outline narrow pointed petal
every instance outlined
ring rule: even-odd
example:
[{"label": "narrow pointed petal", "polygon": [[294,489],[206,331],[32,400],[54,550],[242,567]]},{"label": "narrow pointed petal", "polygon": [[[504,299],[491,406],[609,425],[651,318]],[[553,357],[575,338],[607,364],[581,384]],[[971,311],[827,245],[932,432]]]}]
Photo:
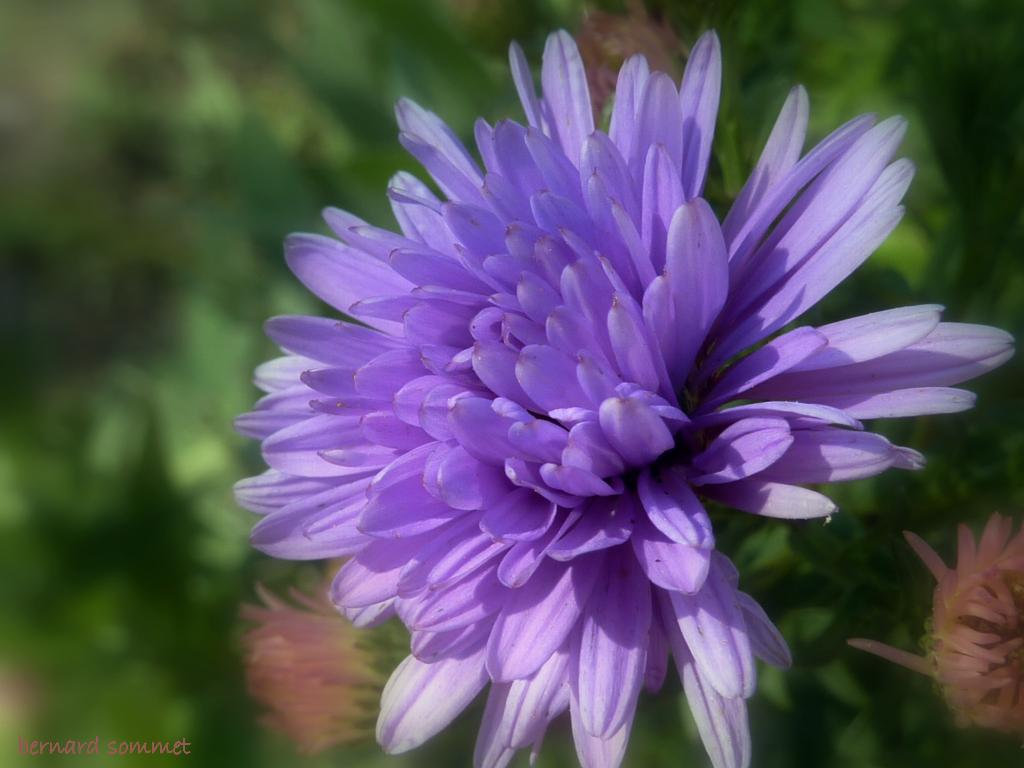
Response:
[{"label": "narrow pointed petal", "polygon": [[788,647],[781,633],[767,615],[759,603],[746,593],[737,592],[737,601],[742,611],[753,651],[760,658],[768,663],[781,668],[788,668],[792,663],[792,658]]},{"label": "narrow pointed petal", "polygon": [[815,329],[808,327],[800,327],[778,337],[740,361],[729,369],[716,384],[705,400],[702,409],[707,410],[718,406],[789,370],[828,345],[827,338]]},{"label": "narrow pointed petal", "polygon": [[548,529],[553,521],[557,508],[555,504],[526,489],[517,489],[498,501],[488,506],[480,520],[481,529],[497,540],[508,542],[531,541],[541,537]]},{"label": "narrow pointed petal", "polygon": [[715,216],[706,202],[698,197],[680,208],[673,217],[669,231],[666,258],[666,269],[674,297],[676,322],[681,329],[678,355],[680,368],[688,370],[725,301],[729,287],[728,261],[724,242]]},{"label": "narrow pointed petal", "polygon": [[721,84],[721,54],[718,36],[712,31],[705,32],[694,46],[687,62],[680,89],[680,100],[683,130],[683,155],[682,178],[686,198],[691,199],[700,196],[705,181],[717,116]]},{"label": "narrow pointed petal", "polygon": [[339,311],[348,313],[355,302],[371,297],[407,293],[414,286],[382,262],[358,250],[326,237],[310,234],[294,234],[285,239],[285,256],[289,268],[310,291]]},{"label": "narrow pointed petal", "polygon": [[675,443],[672,434],[661,417],[656,414],[650,407],[633,398],[623,397],[611,397],[602,403],[599,412],[600,425],[605,435],[611,444],[619,453],[626,464],[630,466],[643,466],[672,447]]},{"label": "narrow pointed petal", "polygon": [[732,206],[723,224],[723,232],[726,243],[731,246],[741,225],[759,205],[769,191],[799,160],[805,138],[809,113],[808,92],[801,86],[797,86],[789,94],[775,123],[756,166]]},{"label": "narrow pointed petal", "polygon": [[620,549],[610,554],[583,616],[580,650],[577,695],[580,705],[580,719],[589,733],[606,738],[612,736],[632,716],[643,680],[646,661],[647,639],[651,616],[651,600],[649,583],[631,551]]},{"label": "narrow pointed petal", "polygon": [[709,549],[694,547],[671,540],[652,525],[642,516],[635,524],[630,541],[638,561],[651,582],[665,589],[681,593],[692,594],[701,590],[707,578],[711,561],[711,553]]},{"label": "narrow pointed petal", "polygon": [[395,670],[384,689],[376,732],[377,739],[386,752],[393,754],[405,752],[418,746],[446,727],[476,697],[488,679],[484,663],[484,647],[465,658],[445,659],[428,665],[412,656],[406,658]]},{"label": "narrow pointed petal", "polygon": [[578,701],[573,698],[570,708],[572,733],[578,759],[582,768],[618,768],[624,758],[632,725],[632,712],[628,721],[615,733],[608,737],[593,736],[584,726]]},{"label": "narrow pointed petal", "polygon": [[580,161],[582,146],[594,129],[593,112],[583,63],[575,42],[567,32],[559,31],[549,36],[543,53],[542,76],[544,99],[548,107],[551,121],[550,127],[571,162],[578,165]]},{"label": "narrow pointed petal", "polygon": [[710,521],[705,510],[685,480],[672,470],[666,470],[656,477],[647,471],[640,474],[637,483],[638,495],[650,522],[663,534],[673,541],[695,547],[709,549],[715,545]]},{"label": "narrow pointed petal", "polygon": [[586,553],[614,547],[628,540],[633,529],[635,508],[625,495],[612,498],[596,498],[589,501],[582,509],[582,513],[575,525],[567,530],[552,544],[547,553],[549,557],[559,561],[568,561]]},{"label": "narrow pointed petal", "polygon": [[593,555],[587,560],[579,560],[570,566],[549,560],[541,565],[533,576],[524,586],[508,592],[504,607],[495,622],[488,645],[487,666],[493,680],[501,682],[527,677],[537,671],[562,644],[575,625],[592,590],[598,574],[601,558]]},{"label": "narrow pointed petal", "polygon": [[510,67],[515,86],[526,116],[530,125],[537,128],[542,128],[544,124],[539,101],[531,72],[524,53],[520,45],[516,42],[512,42],[509,49]]},{"label": "narrow pointed petal", "polygon": [[905,348],[920,341],[930,334],[938,325],[943,307],[939,305],[922,305],[881,311],[822,326],[815,329],[827,339],[827,346],[795,366],[790,370],[799,371],[832,368],[873,359]]},{"label": "narrow pointed petal", "polygon": [[772,465],[788,451],[794,440],[786,420],[778,418],[754,418],[741,419],[729,426],[701,453],[694,457],[692,465],[695,474],[689,481],[695,485],[703,485],[733,482],[757,473]]},{"label": "narrow pointed petal", "polygon": [[450,163],[468,178],[477,184],[483,183],[479,169],[467,150],[451,129],[434,113],[421,107],[413,101],[402,98],[397,104],[395,110],[398,125],[402,131],[430,144]]},{"label": "narrow pointed petal", "polygon": [[285,350],[314,359],[323,364],[337,365],[350,369],[356,368],[382,353],[397,348],[402,344],[389,336],[364,327],[327,318],[300,316],[276,316],[265,322],[265,332],[277,344]]},{"label": "narrow pointed petal", "polygon": [[749,478],[738,482],[720,485],[705,486],[700,490],[704,495],[728,505],[753,514],[783,519],[810,519],[830,516],[837,511],[836,504],[822,494],[802,487],[753,478]]},{"label": "narrow pointed petal", "polygon": [[736,590],[729,584],[722,567],[713,561],[703,588],[695,596],[673,591],[670,597],[682,635],[702,676],[706,678],[720,695],[726,698],[749,697],[753,693],[756,680],[753,657],[744,619],[736,599]]},{"label": "narrow pointed petal", "polygon": [[748,768],[751,757],[751,746],[746,703],[742,697],[727,698],[720,694],[692,661],[681,664],[677,658],[686,699],[704,745],[714,768]]}]

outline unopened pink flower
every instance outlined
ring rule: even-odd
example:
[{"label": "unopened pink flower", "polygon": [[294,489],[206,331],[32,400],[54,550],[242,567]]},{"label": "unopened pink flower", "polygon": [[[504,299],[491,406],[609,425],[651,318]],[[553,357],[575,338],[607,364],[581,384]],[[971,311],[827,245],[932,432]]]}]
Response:
[{"label": "unopened pink flower", "polygon": [[352,742],[369,735],[375,701],[379,695],[381,681],[372,668],[369,654],[358,645],[356,629],[323,598],[318,600],[294,590],[290,593],[296,605],[289,604],[257,584],[257,591],[264,605],[243,605],[241,612],[242,619],[253,624],[243,638],[247,684],[251,696],[267,708],[262,723],[294,740],[301,753],[315,754],[335,745]]},{"label": "unopened pink flower", "polygon": [[1013,535],[1013,521],[995,513],[989,520],[978,543],[966,525],[958,529],[958,558],[955,568],[947,567],[936,552],[917,535],[905,532],[906,539],[938,581],[934,594],[932,629],[926,657],[918,656],[872,640],[852,639],[849,644],[935,678],[960,725],[974,725],[1024,735],[1024,528]]}]

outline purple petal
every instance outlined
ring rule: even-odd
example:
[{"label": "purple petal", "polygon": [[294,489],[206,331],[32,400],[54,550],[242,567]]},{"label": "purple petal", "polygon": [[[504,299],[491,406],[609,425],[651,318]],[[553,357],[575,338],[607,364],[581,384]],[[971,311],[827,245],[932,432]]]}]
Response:
[{"label": "purple petal", "polygon": [[580,719],[586,730],[595,736],[610,737],[632,718],[644,676],[651,611],[650,587],[644,573],[629,549],[620,548],[610,553],[583,615],[579,659],[578,685],[576,695],[580,705]]},{"label": "purple petal", "polygon": [[588,558],[580,558],[570,566],[549,559],[541,564],[533,576],[524,586],[508,592],[503,608],[495,622],[488,646],[487,666],[492,678],[499,682],[528,677],[541,667],[562,644],[575,625],[592,590],[602,561],[600,556],[592,555]]},{"label": "purple petal", "polygon": [[784,455],[794,442],[786,419],[754,417],[740,420],[727,427],[704,451],[693,458],[692,465],[695,475],[689,481],[695,485],[729,483],[759,472],[770,466]]},{"label": "purple petal", "polygon": [[430,441],[430,437],[420,428],[408,424],[398,419],[390,409],[386,411],[376,411],[366,414],[360,420],[360,430],[366,439],[380,447],[385,447],[403,450],[407,450],[418,446]]},{"label": "purple petal", "polygon": [[409,656],[397,667],[385,686],[381,700],[381,708],[376,730],[376,738],[387,753],[396,754],[415,748],[442,730],[469,705],[487,682],[487,675],[484,663],[484,646],[475,653],[462,659],[446,659],[429,664]]},{"label": "purple petal", "polygon": [[669,655],[670,650],[668,640],[662,627],[659,613],[655,611],[651,621],[648,643],[646,665],[644,676],[644,688],[647,692],[656,693],[660,691],[667,676]]},{"label": "purple petal", "polygon": [[271,393],[286,389],[297,384],[303,371],[317,367],[317,361],[302,356],[286,355],[268,361],[257,366],[254,372],[253,383],[264,392]]},{"label": "purple petal", "polygon": [[501,467],[483,463],[474,458],[462,446],[455,446],[447,455],[438,468],[437,482],[440,490],[440,498],[451,507],[462,510],[476,510],[488,508],[508,494],[511,488]]},{"label": "purple petal", "polygon": [[535,539],[515,543],[504,557],[499,565],[497,574],[500,581],[506,586],[512,589],[519,589],[529,580],[544,561],[545,554],[559,535],[573,524],[580,514],[575,509],[564,515],[560,516],[557,523],[553,525],[541,536]]},{"label": "purple petal", "polygon": [[440,214],[440,202],[429,187],[414,176],[405,172],[398,172],[391,178],[388,188],[388,196],[395,216],[403,232],[409,239],[421,242],[431,249],[447,254],[452,254],[452,238]]},{"label": "purple petal", "polygon": [[276,432],[264,441],[262,451],[264,459],[271,468],[290,474],[312,477],[347,477],[366,476],[367,470],[338,466],[327,461],[320,455],[324,451],[365,446],[366,442],[358,428],[359,415],[351,416],[317,415]]},{"label": "purple petal", "polygon": [[1006,362],[1014,353],[1012,336],[1001,330],[985,326],[959,323],[941,323],[925,338],[899,351],[880,357],[840,368],[789,373],[757,388],[756,396],[785,391],[788,397],[817,401],[841,395],[886,393],[893,390],[938,386],[952,386],[985,373]]},{"label": "purple petal", "polygon": [[977,397],[971,392],[960,389],[941,387],[921,387],[898,390],[874,395],[859,394],[823,396],[832,406],[843,409],[850,414],[863,419],[892,418],[936,414],[958,413],[973,408]]},{"label": "purple petal", "polygon": [[801,191],[826,168],[849,150],[875,121],[871,115],[863,115],[848,122],[834,131],[817,145],[766,191],[761,201],[744,220],[737,222],[739,229],[729,240],[731,274],[737,278],[749,265],[750,259],[756,248],[763,242],[770,227]]},{"label": "purple petal", "polygon": [[576,364],[574,360],[553,347],[542,345],[530,345],[522,349],[516,364],[516,377],[526,394],[543,409],[547,411],[579,404],[585,397],[576,380]]},{"label": "purple petal", "polygon": [[611,397],[602,403],[599,410],[600,425],[609,442],[619,453],[627,466],[644,466],[674,446],[674,439],[664,420],[649,407],[635,398],[627,397]]},{"label": "purple petal", "polygon": [[799,159],[805,138],[809,111],[808,94],[801,85],[791,90],[782,108],[755,168],[731,208],[722,226],[724,238],[727,244],[732,245],[741,226],[764,199],[771,188],[790,171]]},{"label": "purple petal", "polygon": [[730,506],[753,514],[784,519],[810,519],[830,516],[837,511],[836,505],[824,495],[802,487],[771,482],[755,478],[729,484],[703,487],[702,491],[706,496]]},{"label": "purple petal", "polygon": [[413,348],[399,348],[380,354],[356,370],[353,378],[356,391],[363,395],[381,398],[390,398],[408,382],[425,374],[427,370],[424,366],[421,352]]},{"label": "purple petal", "polygon": [[744,592],[737,592],[737,601],[744,616],[745,622],[753,651],[757,656],[768,663],[781,668],[788,668],[792,663],[792,658],[788,647],[781,633],[767,615],[758,602]]},{"label": "purple petal", "polygon": [[827,338],[812,327],[800,327],[781,335],[737,363],[728,370],[715,385],[702,404],[702,410],[710,410],[785,372],[827,346]]},{"label": "purple petal", "polygon": [[552,544],[547,553],[549,557],[559,561],[567,561],[586,553],[609,548],[628,541],[632,531],[635,507],[627,501],[628,497],[622,495],[612,498],[596,498],[588,501],[575,525],[563,533],[559,539]]},{"label": "purple petal", "polygon": [[621,764],[625,754],[633,721],[632,714],[617,732],[607,737],[596,736],[588,732],[582,721],[579,702],[572,697],[570,706],[571,726],[578,759],[582,768],[618,768]]},{"label": "purple petal", "polygon": [[754,417],[781,417],[792,421],[799,419],[811,419],[825,423],[845,426],[859,430],[864,428],[861,423],[844,411],[834,407],[810,403],[777,401],[766,401],[735,406],[719,411],[705,414],[694,419],[693,425],[698,428],[710,428],[730,424],[742,419]]},{"label": "purple petal", "polygon": [[411,633],[410,651],[415,658],[422,662],[431,664],[445,658],[462,658],[476,651],[485,641],[489,628],[486,621],[443,632],[433,632],[415,631]]},{"label": "purple petal", "polygon": [[569,441],[570,433],[562,427],[547,420],[532,418],[528,421],[515,423],[509,430],[508,437],[510,442],[515,446],[525,455],[538,461],[551,462],[559,462],[563,452]]},{"label": "purple petal", "polygon": [[648,255],[653,270],[660,271],[666,266],[670,244],[666,244],[674,214],[686,200],[679,178],[679,168],[661,144],[650,147],[644,160],[641,193],[641,222],[640,231],[643,248]]},{"label": "purple petal", "polygon": [[575,164],[579,165],[583,143],[594,130],[593,114],[584,66],[575,42],[566,31],[558,31],[549,36],[544,50],[542,62],[542,85],[552,132],[562,146],[568,159]]},{"label": "purple petal", "polygon": [[394,272],[401,275],[413,284],[421,286],[440,286],[452,289],[486,294],[490,292],[490,287],[468,271],[456,259],[428,250],[396,249],[389,255],[389,263]]},{"label": "purple petal", "polygon": [[401,619],[412,630],[439,632],[454,630],[488,619],[505,605],[508,592],[496,578],[496,564],[488,564],[469,576],[437,589],[428,591],[410,600],[399,600],[396,605]]},{"label": "purple petal", "polygon": [[794,440],[786,454],[760,474],[758,478],[785,483],[809,483],[838,482],[864,478],[878,474],[899,463],[904,450],[892,445],[889,441],[880,435],[868,432],[858,432],[828,428],[820,430],[797,430],[792,433]]},{"label": "purple petal", "polygon": [[702,505],[679,472],[669,469],[654,477],[650,471],[642,472],[637,481],[637,493],[649,520],[659,531],[674,542],[708,550],[714,546],[714,538],[710,521]]},{"label": "purple petal", "polygon": [[468,178],[478,184],[483,183],[479,169],[464,146],[451,129],[435,114],[421,107],[411,100],[403,98],[396,105],[395,111],[399,128],[404,132],[431,145],[450,163]]},{"label": "purple petal", "polygon": [[472,362],[473,369],[482,383],[495,394],[519,402],[531,403],[531,399],[524,391],[516,377],[517,353],[501,342],[495,341],[479,341],[474,344]]},{"label": "purple petal", "polygon": [[287,351],[328,364],[354,369],[380,354],[399,347],[400,343],[385,335],[371,329],[326,318],[299,316],[277,316],[266,321],[264,328],[267,335],[279,346]]},{"label": "purple petal", "polygon": [[501,466],[507,458],[517,453],[508,441],[507,436],[512,421],[498,415],[493,409],[489,400],[477,397],[460,397],[449,404],[448,419],[453,435],[470,454],[481,461]]},{"label": "purple petal", "polygon": [[569,433],[568,443],[561,456],[561,461],[564,465],[582,468],[599,477],[608,477],[620,474],[625,466],[619,453],[612,447],[598,423],[593,421],[585,421],[572,427]]},{"label": "purple petal", "polygon": [[487,204],[480,192],[480,181],[476,174],[469,176],[446,156],[443,150],[432,144],[429,140],[403,132],[399,136],[399,141],[404,148],[417,159],[438,185],[448,198],[482,206]]},{"label": "purple petal", "polygon": [[397,538],[411,536],[433,530],[464,513],[451,507],[428,494],[423,481],[424,468],[427,460],[435,449],[435,445],[426,445],[403,454],[375,477],[368,492],[369,501],[363,512],[359,525],[360,530],[373,536]]},{"label": "purple petal", "polygon": [[557,509],[556,505],[535,493],[526,489],[516,489],[502,499],[488,506],[480,521],[480,528],[498,541],[508,542],[531,541],[541,537],[551,525]]},{"label": "purple petal", "polygon": [[697,198],[702,192],[707,171],[718,108],[721,83],[721,55],[719,41],[714,31],[705,32],[694,46],[687,62],[680,89],[680,100],[683,130],[683,153],[682,180],[687,199]]},{"label": "purple petal", "polygon": [[[414,286],[379,260],[360,251],[323,236],[308,234],[294,234],[285,239],[285,258],[290,269],[310,291],[339,311],[348,313],[355,302],[371,297],[392,294],[405,294]],[[382,330],[393,330],[380,323]]]},{"label": "purple petal", "polygon": [[315,493],[295,501],[263,517],[252,530],[250,540],[253,546],[271,556],[284,559],[307,560],[324,559],[354,554],[370,540],[356,528],[356,523],[366,502],[365,489],[368,484],[368,478],[350,484]]},{"label": "purple petal", "polygon": [[394,598],[367,606],[341,609],[344,616],[357,628],[365,628],[376,627],[395,616]]},{"label": "purple petal", "polygon": [[517,42],[511,42],[509,50],[510,68],[514,83],[526,116],[530,125],[537,128],[543,128],[543,123],[539,100],[537,96],[532,74],[528,63],[521,47]]},{"label": "purple petal", "polygon": [[708,574],[710,563],[710,550],[679,543],[670,539],[653,526],[643,515],[636,520],[630,540],[638,561],[649,579],[655,584],[669,590],[688,593],[694,593],[702,589]]},{"label": "purple petal", "polygon": [[627,59],[619,70],[609,130],[609,136],[625,159],[633,156],[637,141],[637,115],[640,108],[640,104],[650,72],[646,59],[641,55],[634,55]]},{"label": "purple petal", "polygon": [[816,370],[841,366],[873,359],[898,351],[923,339],[931,333],[938,325],[943,307],[939,305],[922,305],[881,311],[818,327],[817,331],[826,337],[828,345],[817,353],[793,367],[792,371]]},{"label": "purple petal", "polygon": [[506,691],[504,716],[506,743],[514,748],[524,747],[536,741],[542,734],[551,716],[550,711],[560,691],[566,688],[569,662],[569,651],[564,648],[557,651],[532,677],[505,684],[496,684],[496,687],[504,687]]},{"label": "purple petal", "polygon": [[608,313],[607,322],[609,336],[618,367],[624,379],[632,381],[649,390],[658,390],[661,383],[658,366],[648,342],[646,330],[639,312],[631,297],[616,294]]},{"label": "purple petal", "polygon": [[679,338],[678,368],[685,370],[690,367],[713,322],[724,304],[729,288],[729,277],[727,255],[719,226],[713,212],[704,200],[697,198],[678,209],[673,217],[668,235],[666,268],[675,302],[675,319],[680,329],[685,329]]},{"label": "purple petal", "polygon": [[234,496],[239,505],[257,514],[266,514],[282,508],[291,503],[334,487],[334,480],[292,476],[270,469],[258,475],[241,480],[234,485]]},{"label": "purple petal", "polygon": [[469,251],[482,256],[505,252],[505,229],[501,222],[490,210],[472,205],[453,203],[446,203],[443,207],[445,220],[457,241]]},{"label": "purple petal", "polygon": [[[766,265],[734,291],[735,303],[724,314],[736,328],[723,342],[716,356],[724,358],[782,327],[816,303],[860,266],[885,239],[902,218],[903,208],[898,204],[913,175],[913,166],[907,161],[898,161],[884,170],[868,193],[856,199],[856,207],[845,214],[836,230],[823,235],[817,228],[813,228],[813,238],[820,235],[824,238],[808,248],[805,244],[788,246],[784,236],[774,251],[760,261]],[[752,300],[746,285],[771,286]],[[789,247],[803,256],[796,264],[789,255]],[[797,223],[793,229],[804,230],[803,224]],[[845,189],[846,176],[842,184],[833,185]]]},{"label": "purple petal", "polygon": [[[415,551],[417,542],[410,541],[398,546],[386,541],[373,541],[339,569],[332,583],[330,593],[332,602],[342,608],[357,608],[375,604],[394,597],[397,592],[399,578],[402,570]],[[418,543],[422,546],[422,538]]]},{"label": "purple petal", "polygon": [[746,768],[750,764],[751,746],[746,703],[742,697],[728,698],[721,696],[693,661],[680,661],[677,653],[677,665],[684,688],[685,696],[703,743],[714,768]]},{"label": "purple petal", "polygon": [[398,595],[402,597],[413,597],[427,586],[435,590],[462,579],[502,553],[508,547],[496,542],[480,532],[477,517],[468,515],[432,532],[428,541],[404,567],[398,582]]},{"label": "purple petal", "polygon": [[743,617],[736,600],[736,590],[729,583],[716,558],[709,571],[703,588],[695,596],[672,591],[670,598],[681,633],[702,676],[706,678],[718,693],[727,698],[748,697],[753,694],[756,682],[753,657]]},{"label": "purple petal", "polygon": [[644,158],[650,146],[660,145],[664,148],[673,168],[677,170],[682,169],[683,155],[684,126],[679,94],[671,78],[661,72],[654,72],[646,80],[638,108],[635,126],[635,142],[632,152],[634,157]]},{"label": "purple petal", "polygon": [[[617,202],[621,210],[634,220],[638,220],[638,202],[636,198],[633,179],[623,155],[608,135],[598,131],[589,137],[584,147],[583,158],[579,176],[584,182],[595,176],[601,179],[605,189],[605,193],[610,196],[612,201]],[[621,96],[617,94],[613,109],[618,109]]]}]

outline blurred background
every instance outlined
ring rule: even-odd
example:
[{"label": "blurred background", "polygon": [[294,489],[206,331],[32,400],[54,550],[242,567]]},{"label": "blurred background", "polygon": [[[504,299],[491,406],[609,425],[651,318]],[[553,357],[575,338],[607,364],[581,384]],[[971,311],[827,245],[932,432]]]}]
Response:
[{"label": "blurred background", "polygon": [[[418,170],[397,144],[391,104],[404,94],[439,112],[467,140],[475,117],[520,116],[506,69],[508,41],[517,37],[537,63],[546,32],[561,25],[580,35],[597,84],[636,45],[678,75],[689,45],[706,26],[719,29],[725,56],[724,92],[708,195],[720,214],[741,185],[791,84],[804,83],[811,97],[811,139],[860,112],[903,113],[911,121],[904,151],[918,166],[905,220],[875,256],[808,319],[817,323],[892,306],[939,301],[952,319],[999,325],[1021,336],[1024,313],[1024,5],[1017,0],[653,0],[628,3],[533,0],[5,0],[0,6],[0,556],[0,765],[172,765],[185,758],[24,757],[17,754],[18,738],[189,739],[195,767],[468,765],[481,703],[451,729],[412,755],[384,758],[370,741],[302,758],[284,737],[264,730],[245,690],[239,606],[255,600],[254,585],[317,584],[317,567],[270,561],[248,549],[251,516],[234,506],[231,484],[262,469],[257,446],[235,435],[230,421],[256,398],[250,370],[275,353],[260,328],[268,315],[323,311],[285,270],[280,240],[292,230],[322,231],[319,208],[337,204],[377,224],[393,223],[383,190],[395,170]],[[926,453],[930,467],[831,490],[843,511],[828,523],[786,524],[719,515],[720,544],[739,564],[745,589],[761,600],[791,642],[796,666],[784,674],[764,668],[752,709],[755,767],[1021,766],[1020,740],[954,726],[931,681],[845,646],[848,636],[874,637],[911,650],[918,648],[930,607],[932,580],[899,535],[913,529],[951,559],[958,521],[978,528],[994,510],[1020,517],[1024,504],[1024,416],[1020,357],[975,385],[980,405],[972,412],[881,427],[887,434]],[[658,697],[642,699],[627,766],[707,765],[675,682]],[[564,766],[574,761],[566,723],[550,732],[540,766]]]}]

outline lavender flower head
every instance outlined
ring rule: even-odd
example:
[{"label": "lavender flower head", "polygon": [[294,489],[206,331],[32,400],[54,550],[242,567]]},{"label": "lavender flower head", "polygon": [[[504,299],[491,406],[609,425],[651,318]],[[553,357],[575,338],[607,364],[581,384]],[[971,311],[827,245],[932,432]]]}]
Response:
[{"label": "lavender flower head", "polygon": [[482,166],[437,116],[405,100],[396,107],[402,144],[426,169],[444,197],[405,172],[395,176],[388,191],[402,234],[374,227],[347,213],[329,208],[324,217],[339,239],[295,234],[286,241],[287,264],[312,293],[363,324],[313,317],[276,317],[266,332],[287,354],[258,368],[255,381],[269,394],[238,422],[240,430],[261,440],[269,471],[238,483],[239,502],[264,516],[252,532],[253,545],[276,558],[315,559],[350,556],[331,586],[333,603],[359,626],[396,616],[411,630],[411,655],[395,670],[383,693],[376,737],[389,753],[412,749],[443,729],[489,684],[474,764],[504,767],[520,748],[538,749],[549,723],[568,709],[579,761],[589,768],[621,763],[641,690],[660,690],[672,655],[703,742],[716,768],[747,766],[751,753],[745,700],[755,691],[755,656],[781,667],[791,662],[785,641],[756,602],[738,589],[738,572],[716,546],[704,499],[768,518],[807,519],[834,513],[833,502],[802,484],[851,480],[923,465],[920,454],[864,429],[860,420],[962,411],[974,396],[952,386],[1001,364],[1012,355],[1012,338],[993,328],[941,322],[939,305],[905,307],[778,334],[855,270],[898,224],[913,165],[893,158],[906,126],[901,119],[855,118],[803,153],[809,103],[803,88],[790,92],[753,173],[722,223],[702,196],[719,98],[721,64],[718,38],[706,33],[693,49],[680,87],[636,55],[620,70],[609,131],[596,130],[581,57],[570,35],[559,31],[546,41],[539,98],[521,49],[511,46],[511,69],[528,123],[478,121],[474,130]]}]

